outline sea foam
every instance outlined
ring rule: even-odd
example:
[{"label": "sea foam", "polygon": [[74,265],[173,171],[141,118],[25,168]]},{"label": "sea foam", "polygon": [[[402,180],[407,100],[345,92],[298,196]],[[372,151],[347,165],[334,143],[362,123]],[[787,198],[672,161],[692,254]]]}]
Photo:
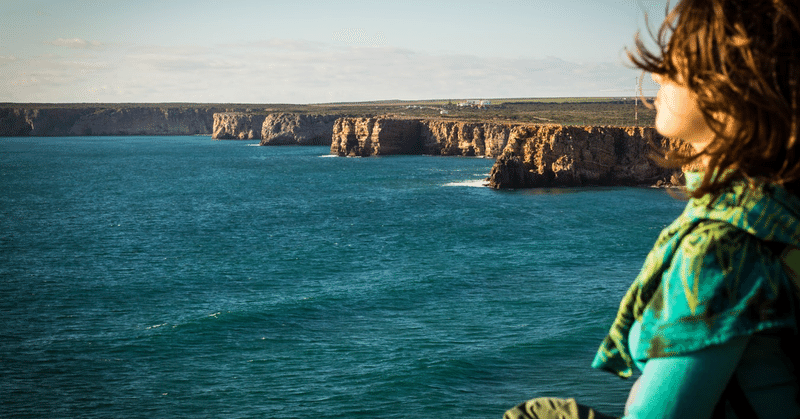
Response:
[{"label": "sea foam", "polygon": [[473,187],[484,187],[488,186],[488,182],[484,179],[478,179],[474,180],[470,180],[454,182],[447,183],[442,186],[450,186]]}]

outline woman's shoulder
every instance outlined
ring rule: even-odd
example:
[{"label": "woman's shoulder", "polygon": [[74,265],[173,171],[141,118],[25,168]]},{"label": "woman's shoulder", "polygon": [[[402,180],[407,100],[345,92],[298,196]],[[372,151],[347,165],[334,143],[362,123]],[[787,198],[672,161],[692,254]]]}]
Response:
[{"label": "woman's shoulder", "polygon": [[[721,298],[727,300],[729,305],[738,303],[740,299],[750,297],[749,293],[757,292],[773,298],[789,284],[780,259],[780,252],[776,251],[774,243],[763,240],[730,224],[715,220],[703,220],[687,233],[676,250],[669,267],[662,278],[667,288],[673,289],[671,297],[681,297],[690,300],[687,304],[692,312],[698,311],[693,307],[706,306]],[[706,311],[704,315],[714,315]]]},{"label": "woman's shoulder", "polygon": [[646,341],[660,342],[648,348],[650,357],[666,356],[694,351],[710,345],[726,342],[736,336],[749,335],[760,331],[795,326],[795,304],[792,286],[783,270],[779,254],[775,253],[770,244],[728,223],[716,220],[701,220],[684,236],[674,254],[669,266],[663,273],[660,283],[641,318]]},{"label": "woman's shoulder", "polygon": [[[682,268],[694,267],[691,273],[697,273],[694,269],[710,269],[714,271],[721,270],[723,274],[729,274],[732,269],[741,270],[756,264],[770,264],[774,258],[775,254],[767,242],[727,222],[719,220],[699,220],[684,236],[676,250],[673,261],[682,264]],[[734,257],[738,263],[733,264]]]}]

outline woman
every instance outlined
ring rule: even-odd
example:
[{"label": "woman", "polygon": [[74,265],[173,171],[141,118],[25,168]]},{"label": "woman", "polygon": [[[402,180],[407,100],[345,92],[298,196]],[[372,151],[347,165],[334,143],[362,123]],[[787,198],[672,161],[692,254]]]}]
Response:
[{"label": "woman", "polygon": [[[622,300],[618,314],[591,365],[626,378],[631,376],[634,365],[642,371],[626,403],[626,418],[800,418],[799,386],[796,372],[800,372],[798,328],[799,301],[791,267],[800,242],[800,88],[800,3],[796,0],[682,0],[668,16],[657,35],[660,51],[656,54],[647,51],[637,37],[637,54],[628,54],[635,65],[647,72],[661,85],[656,101],[656,128],[662,135],[682,139],[692,145],[691,153],[667,152],[661,162],[672,167],[692,165],[701,170],[687,173],[687,192],[691,198],[683,214],[662,232],[641,271]],[[506,418],[609,417],[570,400],[542,398],[529,401],[506,412]]]}]

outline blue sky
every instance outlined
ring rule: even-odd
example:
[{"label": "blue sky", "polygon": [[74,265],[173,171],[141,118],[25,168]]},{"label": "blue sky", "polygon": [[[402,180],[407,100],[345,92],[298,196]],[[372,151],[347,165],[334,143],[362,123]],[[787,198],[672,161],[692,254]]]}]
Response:
[{"label": "blue sky", "polygon": [[[0,0],[0,102],[192,102],[215,103],[317,103],[382,100],[603,96],[632,96],[639,71],[628,68],[623,49],[632,45],[635,30],[646,31],[643,15],[648,12],[653,26],[663,18],[666,0],[388,1],[304,1],[189,0],[83,1]],[[643,86],[645,95],[653,95],[656,87],[649,80]]]}]

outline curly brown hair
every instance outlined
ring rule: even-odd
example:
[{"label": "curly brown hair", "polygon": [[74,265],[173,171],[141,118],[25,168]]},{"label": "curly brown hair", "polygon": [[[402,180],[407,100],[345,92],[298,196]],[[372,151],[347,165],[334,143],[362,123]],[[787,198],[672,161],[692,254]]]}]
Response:
[{"label": "curly brown hair", "polygon": [[[706,163],[706,173],[701,185],[690,194],[695,198],[707,194],[718,195],[733,181],[739,179],[783,185],[795,195],[800,195],[800,153],[798,120],[800,116],[798,84],[800,80],[800,3],[796,0],[682,0],[667,16],[656,35],[650,34],[658,45],[659,51],[653,53],[646,48],[637,32],[635,40],[636,53],[627,52],[633,64],[644,71],[660,75],[685,85],[697,95],[697,102],[706,122],[716,137],[703,151],[665,151],[659,161],[667,167],[681,167],[702,160]],[[726,176],[713,176],[723,172]]]}]

